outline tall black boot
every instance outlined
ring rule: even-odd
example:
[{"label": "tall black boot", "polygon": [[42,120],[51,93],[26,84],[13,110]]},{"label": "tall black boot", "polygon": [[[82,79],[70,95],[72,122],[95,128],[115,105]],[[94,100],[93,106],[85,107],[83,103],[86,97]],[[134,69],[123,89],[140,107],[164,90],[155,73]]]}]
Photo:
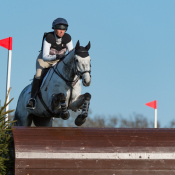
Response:
[{"label": "tall black boot", "polygon": [[36,99],[35,99],[39,90],[40,86],[40,79],[37,79],[34,77],[32,85],[31,94],[31,98],[30,98],[26,107],[29,109],[33,109],[31,110],[35,109],[36,105]]}]

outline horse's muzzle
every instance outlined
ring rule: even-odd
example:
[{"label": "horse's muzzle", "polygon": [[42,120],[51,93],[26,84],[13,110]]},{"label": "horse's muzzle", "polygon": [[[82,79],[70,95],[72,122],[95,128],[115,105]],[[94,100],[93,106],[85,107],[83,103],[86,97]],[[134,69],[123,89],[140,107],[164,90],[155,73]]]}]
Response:
[{"label": "horse's muzzle", "polygon": [[86,82],[85,78],[82,83],[83,83],[84,86],[90,86],[91,82],[92,81]]},{"label": "horse's muzzle", "polygon": [[90,86],[91,82],[91,77],[89,73],[84,73],[86,74],[83,74],[82,78],[82,82],[84,86]]}]

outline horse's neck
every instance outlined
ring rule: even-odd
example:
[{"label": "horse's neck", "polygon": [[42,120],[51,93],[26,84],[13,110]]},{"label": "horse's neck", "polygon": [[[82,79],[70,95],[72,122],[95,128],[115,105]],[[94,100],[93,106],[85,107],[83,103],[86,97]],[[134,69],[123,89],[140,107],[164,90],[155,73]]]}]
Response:
[{"label": "horse's neck", "polygon": [[70,52],[72,53],[69,53],[61,63],[60,66],[58,64],[58,69],[60,72],[64,77],[65,78],[68,80],[70,80],[70,81],[74,79],[75,75],[74,68],[75,64],[74,66],[74,51]]}]

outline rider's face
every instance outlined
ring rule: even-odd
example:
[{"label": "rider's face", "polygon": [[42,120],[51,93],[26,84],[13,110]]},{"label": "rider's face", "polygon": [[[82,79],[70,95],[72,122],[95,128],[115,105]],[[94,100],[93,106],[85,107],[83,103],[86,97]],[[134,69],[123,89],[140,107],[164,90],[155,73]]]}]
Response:
[{"label": "rider's face", "polygon": [[65,30],[55,29],[54,30],[55,34],[60,37],[64,37],[63,36],[65,32]]}]

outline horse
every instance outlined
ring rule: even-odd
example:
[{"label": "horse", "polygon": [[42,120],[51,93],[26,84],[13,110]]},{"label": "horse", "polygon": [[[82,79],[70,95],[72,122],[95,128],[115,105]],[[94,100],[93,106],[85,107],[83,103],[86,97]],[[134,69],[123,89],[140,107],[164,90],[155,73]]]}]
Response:
[{"label": "horse", "polygon": [[66,121],[70,116],[68,109],[76,112],[77,110],[81,110],[81,114],[79,114],[75,120],[75,124],[80,127],[86,120],[88,116],[88,112],[91,98],[91,94],[89,93],[81,94],[81,79],[84,86],[90,86],[91,82],[91,59],[88,52],[90,48],[90,40],[86,47],[80,46],[79,39],[75,48],[71,51],[60,61],[51,68],[50,69],[46,78],[44,82],[41,86],[36,99],[36,108],[33,110],[26,108],[27,103],[30,97],[29,89],[31,89],[31,84],[25,87],[22,91],[19,97],[15,113],[13,120],[16,120],[16,126],[31,126],[32,122],[37,126],[41,126],[52,127],[54,118],[61,118]]}]

